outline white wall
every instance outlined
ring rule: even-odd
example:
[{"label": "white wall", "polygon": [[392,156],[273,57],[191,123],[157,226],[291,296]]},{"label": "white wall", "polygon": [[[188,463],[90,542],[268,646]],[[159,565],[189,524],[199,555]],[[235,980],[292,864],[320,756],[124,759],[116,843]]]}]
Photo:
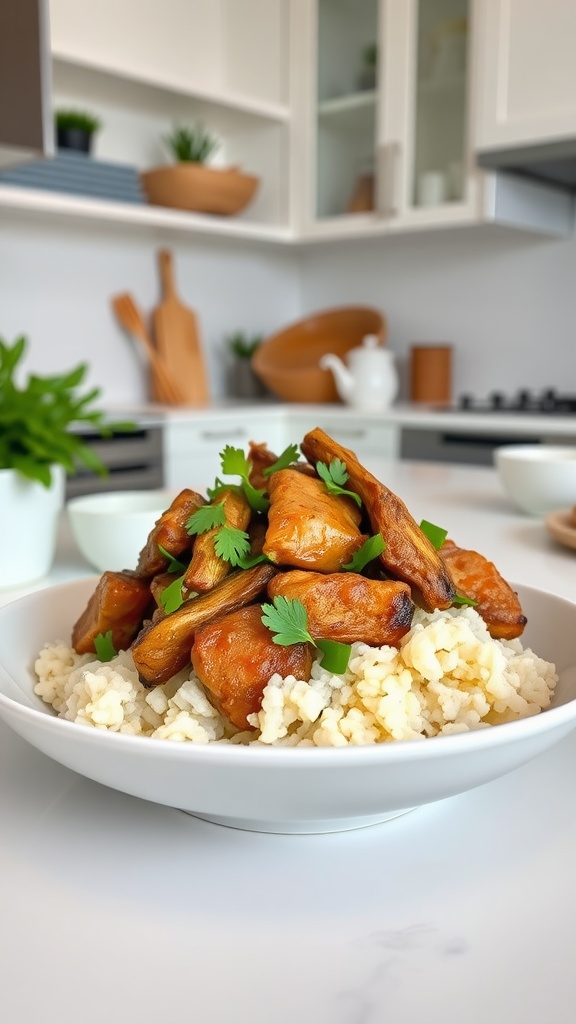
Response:
[{"label": "white wall", "polygon": [[197,241],[91,224],[28,220],[3,212],[0,218],[0,335],[10,341],[23,332],[29,340],[26,370],[44,373],[66,370],[82,360],[90,363],[90,383],[104,388],[104,402],[111,405],[142,402],[147,396],[147,375],[136,344],[127,337],[117,323],[110,307],[111,295],[129,290],[148,316],[160,297],[156,253],[160,247],[168,245],[175,255],[176,280],[181,299],[197,312],[214,396],[224,394],[225,335],[237,329],[267,333],[296,317],[299,310],[299,283],[295,254],[289,250],[211,239]]},{"label": "white wall", "polygon": [[447,342],[454,344],[454,397],[467,390],[480,397],[492,390],[540,389],[548,386],[576,394],[576,239],[552,241],[490,226],[451,230],[308,248],[302,262],[302,306],[305,311],[338,303],[359,302],[377,305],[388,317],[390,346],[397,354],[406,396],[407,365],[410,343]]}]

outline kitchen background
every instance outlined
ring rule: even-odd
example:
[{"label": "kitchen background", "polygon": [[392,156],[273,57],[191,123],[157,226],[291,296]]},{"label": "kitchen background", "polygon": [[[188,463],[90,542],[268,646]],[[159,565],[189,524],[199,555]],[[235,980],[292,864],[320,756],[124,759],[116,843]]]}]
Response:
[{"label": "kitchen background", "polygon": [[[228,0],[137,4],[134,0],[92,0],[79,6],[70,0],[51,0],[54,104],[90,108],[103,118],[93,157],[146,168],[167,161],[160,139],[174,120],[201,118],[223,138],[218,162],[236,161],[262,178],[257,198],[244,214],[214,228],[198,214],[153,219],[81,200],[72,205],[63,197],[34,198],[31,191],[0,184],[0,333],[9,340],[23,332],[31,339],[27,367],[40,372],[59,371],[82,359],[90,363],[90,382],[103,387],[107,405],[129,406],[147,401],[147,371],[135,346],[115,322],[109,298],[129,290],[148,313],[159,299],[157,249],[168,245],[174,252],[179,295],[198,312],[213,397],[226,396],[224,337],[238,329],[266,335],[310,311],[358,301],[379,307],[389,320],[389,346],[396,354],[402,378],[401,398],[407,398],[407,363],[411,343],[448,342],[454,345],[454,394],[551,387],[575,394],[576,255],[571,194],[549,186],[519,186],[522,201],[498,212],[490,201],[499,175],[477,170],[473,153],[486,136],[487,75],[497,76],[501,54],[490,49],[487,34],[504,11],[514,46],[530,61],[534,48],[554,65],[556,88],[565,90],[564,43],[576,37],[576,3],[452,2],[448,0],[392,0],[380,10],[375,0],[322,0],[319,21],[313,0]],[[327,8],[345,18],[363,9],[383,53],[378,99],[371,128],[376,134],[376,157],[395,127],[391,104],[401,108],[407,140],[417,124],[408,111],[417,52],[411,34],[418,33],[418,12],[431,11],[440,26],[456,14],[465,16],[467,28],[466,111],[463,196],[432,209],[414,204],[411,186],[400,185],[399,216],[381,210],[339,217],[315,208],[314,174],[323,167],[316,128],[316,53]],[[533,141],[545,140],[571,119],[576,137],[575,82],[568,100],[563,90],[548,127],[544,115],[534,114]],[[557,10],[556,43],[541,41]],[[513,44],[499,33],[497,45]]]}]

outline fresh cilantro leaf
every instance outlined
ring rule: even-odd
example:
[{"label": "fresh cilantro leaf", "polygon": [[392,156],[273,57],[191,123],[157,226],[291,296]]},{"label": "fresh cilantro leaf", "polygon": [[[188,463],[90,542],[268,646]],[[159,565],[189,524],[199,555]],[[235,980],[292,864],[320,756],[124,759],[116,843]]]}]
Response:
[{"label": "fresh cilantro leaf", "polygon": [[168,565],[165,571],[170,573],[177,572],[183,572],[186,567],[181,561],[172,555],[160,544],[158,544],[158,549],[163,556],[168,559]]},{"label": "fresh cilantro leaf", "polygon": [[[249,477],[252,466],[242,449],[226,446],[220,454],[222,471],[224,475],[241,476],[241,489],[252,509],[257,512],[267,512],[270,503],[263,489],[254,488],[250,482]],[[218,495],[224,488],[240,490],[239,485],[226,485],[217,477],[214,488],[208,490],[208,496],[212,499]]]},{"label": "fresh cilantro leaf", "polygon": [[306,642],[315,643],[308,631],[308,616],[305,606],[297,599],[291,599],[280,595],[275,597],[272,604],[262,604],[262,622],[274,635],[273,642],[282,646],[289,646],[296,643]]},{"label": "fresh cilantro leaf", "polygon": [[329,493],[335,495],[342,495],[347,496],[356,501],[359,506],[361,506],[361,498],[356,492],[344,489],[342,485],[348,480],[348,475],[345,464],[342,460],[336,458],[332,460],[329,466],[322,462],[316,462],[316,470],[319,476],[323,481]]},{"label": "fresh cilantro leaf", "polygon": [[227,445],[220,454],[222,472],[226,475],[234,475],[239,476],[243,479],[247,479],[250,473],[251,465],[242,449]]},{"label": "fresh cilantro leaf", "polygon": [[211,529],[224,525],[226,521],[224,507],[222,503],[204,505],[195,511],[188,519],[186,525],[186,530],[188,534],[201,534],[206,532]]},{"label": "fresh cilantro leaf", "polygon": [[176,611],[184,602],[182,591],[182,586],[185,575],[181,575],[174,580],[161,592],[159,600],[166,614]]},{"label": "fresh cilantro leaf", "polygon": [[270,502],[263,489],[254,488],[248,479],[242,481],[242,488],[246,498],[254,511],[263,513],[269,510]]},{"label": "fresh cilantro leaf", "polygon": [[272,563],[271,559],[263,553],[256,555],[249,554],[245,556],[240,556],[238,559],[237,564],[240,568],[247,569],[262,563]]},{"label": "fresh cilantro leaf", "polygon": [[473,606],[477,605],[477,601],[464,595],[456,594],[453,600],[453,605],[462,605]]},{"label": "fresh cilantro leaf", "polygon": [[327,639],[320,639],[315,642],[317,647],[323,654],[323,658],[321,659],[320,666],[327,671],[333,674],[343,674],[347,669],[351,653],[351,645]]},{"label": "fresh cilantro leaf", "polygon": [[223,490],[233,490],[239,493],[240,489],[239,485],[228,484],[224,483],[219,477],[216,477],[215,482],[212,488],[207,488],[207,495],[211,502],[212,501],[221,494]]},{"label": "fresh cilantro leaf", "polygon": [[246,532],[224,524],[217,532],[214,543],[215,552],[219,557],[228,562],[233,566],[239,565],[239,559],[244,557],[250,553],[250,539]]},{"label": "fresh cilantro leaf", "polygon": [[368,538],[358,550],[354,554],[350,562],[343,565],[342,569],[355,572],[361,572],[369,562],[373,561],[377,557],[385,550],[386,544],[380,533],[379,533]]},{"label": "fresh cilantro leaf", "polygon": [[104,634],[100,633],[95,636],[94,640],[94,644],[98,660],[102,662],[110,662],[118,653],[115,648],[112,639],[113,632],[111,629]]},{"label": "fresh cilantro leaf", "polygon": [[446,538],[448,531],[423,519],[420,524],[420,528],[425,535],[430,541],[436,550],[440,548]]},{"label": "fresh cilantro leaf", "polygon": [[263,470],[263,475],[267,477],[272,474],[291,465],[299,461],[299,452],[297,444],[291,444],[286,448],[272,465]]},{"label": "fresh cilantro leaf", "polygon": [[351,652],[351,646],[330,640],[322,639],[314,640],[308,630],[308,616],[305,606],[297,599],[286,598],[280,595],[274,598],[273,604],[262,604],[262,622],[274,635],[273,642],[282,646],[290,646],[296,643],[311,643],[324,653],[320,665],[332,674],[341,674],[346,670]]}]

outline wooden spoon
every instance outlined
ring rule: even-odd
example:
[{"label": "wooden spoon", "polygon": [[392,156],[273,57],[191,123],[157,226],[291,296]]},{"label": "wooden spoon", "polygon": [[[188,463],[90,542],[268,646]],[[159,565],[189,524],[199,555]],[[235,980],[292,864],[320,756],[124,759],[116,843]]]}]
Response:
[{"label": "wooden spoon", "polygon": [[155,396],[158,401],[171,405],[187,405],[187,399],[177,382],[167,368],[162,358],[156,350],[149,336],[143,316],[135,301],[129,293],[123,293],[113,297],[111,301],[118,320],[127,332],[140,341],[144,348],[152,370]]}]

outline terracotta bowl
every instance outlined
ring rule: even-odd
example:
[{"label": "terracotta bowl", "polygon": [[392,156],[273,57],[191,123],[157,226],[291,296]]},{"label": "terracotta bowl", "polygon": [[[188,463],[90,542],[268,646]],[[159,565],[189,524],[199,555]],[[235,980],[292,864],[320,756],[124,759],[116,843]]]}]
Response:
[{"label": "terracotta bowl", "polygon": [[342,357],[352,348],[359,346],[366,335],[373,334],[385,342],[387,330],[386,321],[382,313],[373,308],[360,306],[348,306],[319,312],[292,324],[264,340],[252,358],[252,369],[273,394],[285,401],[307,403],[323,403],[340,401],[331,371],[319,368],[320,357],[330,352]]},{"label": "terracotta bowl", "polygon": [[150,204],[198,212],[230,216],[241,212],[252,200],[259,183],[258,177],[242,173],[236,168],[225,169],[205,166],[197,163],[181,163],[148,170],[140,175],[142,187]]}]

